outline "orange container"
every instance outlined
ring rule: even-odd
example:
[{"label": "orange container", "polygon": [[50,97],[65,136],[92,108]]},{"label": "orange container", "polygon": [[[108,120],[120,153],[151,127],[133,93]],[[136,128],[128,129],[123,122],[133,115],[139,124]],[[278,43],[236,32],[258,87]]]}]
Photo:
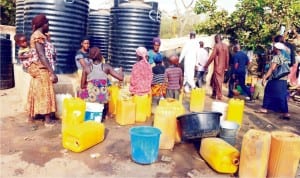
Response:
[{"label": "orange container", "polygon": [[87,121],[80,124],[71,126],[67,126],[62,133],[62,141],[63,147],[70,150],[74,152],[81,152],[99,143],[104,140],[104,133],[105,129],[104,124],[93,121]]},{"label": "orange container", "polygon": [[127,125],[134,124],[136,119],[135,116],[136,112],[135,111],[136,105],[132,100],[132,98],[125,99],[119,98],[117,101],[117,107],[116,118],[116,122],[120,125]]},{"label": "orange container", "polygon": [[235,148],[225,141],[219,138],[205,138],[201,140],[200,154],[209,165],[215,170],[220,173],[235,173],[237,170],[239,162],[239,151]]},{"label": "orange container", "polygon": [[243,137],[241,152],[239,170],[239,177],[242,178],[265,178],[267,174],[269,155],[271,143],[271,134],[268,132],[258,130],[250,129]]},{"label": "orange container", "polygon": [[175,114],[174,110],[170,110],[168,106],[158,106],[156,109],[154,117],[154,122],[153,126],[159,129],[160,129],[161,132],[159,146],[160,149],[173,149],[175,142],[175,135],[177,127],[176,117]]},{"label": "orange container", "polygon": [[149,94],[145,94],[145,95],[138,96],[140,95],[135,95],[133,96],[133,100],[136,105],[135,112],[136,110],[136,115],[135,113],[136,118],[136,122],[144,122],[146,121],[148,116],[149,116],[149,112],[151,112],[151,107],[149,99],[150,100]]},{"label": "orange container", "polygon": [[113,85],[109,87],[108,90],[110,94],[109,103],[108,101],[109,107],[109,112],[108,110],[109,114],[111,114],[115,115],[116,113],[117,104],[117,100],[119,96],[119,93],[120,89],[117,85]]},{"label": "orange container", "polygon": [[296,177],[297,168],[298,168],[300,157],[300,136],[296,134],[289,132],[277,131],[275,131],[271,133],[271,146],[269,160],[268,168],[267,177],[284,177],[289,178]]},{"label": "orange container", "polygon": [[196,88],[191,91],[190,100],[190,111],[193,112],[202,112],[204,108],[205,98],[205,89],[203,88]]},{"label": "orange container", "polygon": [[226,120],[235,122],[241,126],[243,120],[244,106],[244,100],[236,99],[230,99],[228,103],[227,118]]}]

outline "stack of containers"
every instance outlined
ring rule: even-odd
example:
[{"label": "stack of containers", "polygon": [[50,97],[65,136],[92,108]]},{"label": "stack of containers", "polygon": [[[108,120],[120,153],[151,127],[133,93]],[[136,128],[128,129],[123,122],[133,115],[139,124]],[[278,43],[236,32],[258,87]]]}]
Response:
[{"label": "stack of containers", "polygon": [[79,98],[66,98],[63,102],[63,109],[62,132],[62,143],[64,148],[71,150],[75,152],[81,152],[99,143],[104,140],[104,133],[105,129],[104,124],[93,121],[88,121],[84,122],[85,113],[86,105],[85,101]]}]

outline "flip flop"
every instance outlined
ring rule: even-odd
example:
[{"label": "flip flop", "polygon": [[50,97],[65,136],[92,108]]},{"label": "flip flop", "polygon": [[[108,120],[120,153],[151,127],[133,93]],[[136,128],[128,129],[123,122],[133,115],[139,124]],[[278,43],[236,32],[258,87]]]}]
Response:
[{"label": "flip flop", "polygon": [[290,117],[288,116],[280,116],[279,119],[284,120],[290,120]]},{"label": "flip flop", "polygon": [[266,111],[258,110],[253,111],[256,113],[267,114],[269,113]]}]

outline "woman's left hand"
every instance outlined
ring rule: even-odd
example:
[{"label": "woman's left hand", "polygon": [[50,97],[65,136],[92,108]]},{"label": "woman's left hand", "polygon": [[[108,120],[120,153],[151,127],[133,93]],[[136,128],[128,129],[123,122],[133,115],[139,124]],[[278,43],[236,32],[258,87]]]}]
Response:
[{"label": "woman's left hand", "polygon": [[51,74],[50,79],[52,82],[53,83],[57,83],[58,82],[58,78],[55,74]]},{"label": "woman's left hand", "polygon": [[266,78],[263,78],[262,81],[262,86],[265,86],[266,82]]}]

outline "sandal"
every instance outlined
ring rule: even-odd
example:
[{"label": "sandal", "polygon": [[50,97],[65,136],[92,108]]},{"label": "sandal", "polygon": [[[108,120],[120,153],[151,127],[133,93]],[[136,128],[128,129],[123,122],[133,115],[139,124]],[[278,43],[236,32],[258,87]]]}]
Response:
[{"label": "sandal", "polygon": [[45,127],[50,128],[51,128],[57,124],[53,121],[47,121],[49,122],[45,122],[44,125]]},{"label": "sandal", "polygon": [[279,119],[284,120],[290,120],[290,117],[288,116],[280,116]]},{"label": "sandal", "polygon": [[260,110],[256,110],[254,111],[255,113],[268,114],[268,111]]}]

